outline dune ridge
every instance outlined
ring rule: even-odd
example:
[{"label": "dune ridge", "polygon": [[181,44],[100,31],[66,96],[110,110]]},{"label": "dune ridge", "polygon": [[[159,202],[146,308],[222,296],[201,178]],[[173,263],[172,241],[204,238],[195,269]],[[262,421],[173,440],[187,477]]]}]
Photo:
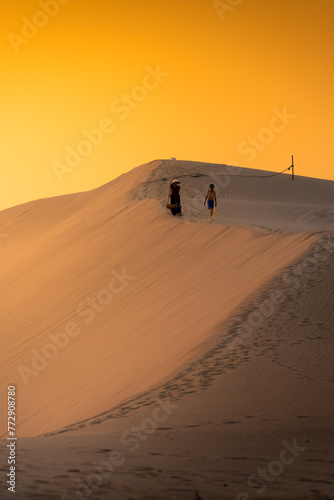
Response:
[{"label": "dune ridge", "polygon": [[[265,189],[246,177],[232,177],[220,187],[218,213],[213,224],[208,223],[206,209],[199,207],[198,201],[211,177],[226,176],[226,166],[158,160],[133,170],[108,184],[90,192],[32,202],[0,213],[0,232],[9,234],[0,247],[0,253],[4,265],[1,285],[3,333],[1,343],[3,356],[1,396],[9,382],[18,385],[21,412],[19,436],[32,436],[53,432],[83,420],[90,419],[166,381],[196,354],[203,353],[203,343],[210,341],[217,327],[229,318],[249,297],[316,244],[319,232],[331,229],[331,210],[332,182],[298,178],[292,189],[288,175],[265,180]],[[168,179],[181,174],[184,219],[174,220],[163,206],[168,190]],[[66,332],[68,345],[44,361],[39,356],[52,341],[50,335],[62,334]],[[197,178],[187,177],[200,171],[206,175]],[[247,202],[247,210],[238,200],[243,197]],[[291,218],[291,205],[298,219]],[[251,171],[255,176],[264,172]]]},{"label": "dune ridge", "polygon": [[[233,370],[249,359],[261,355],[267,350],[263,325],[277,318],[279,311],[288,305],[290,311],[298,308],[298,301],[301,291],[308,285],[313,284],[318,273],[322,273],[334,256],[334,236],[330,232],[321,234],[311,246],[291,264],[271,280],[258,288],[239,305],[236,311],[220,324],[215,327],[212,335],[205,341],[193,350],[190,360],[172,377],[161,384],[131,398],[112,408],[85,420],[74,423],[57,431],[44,434],[48,437],[89,428],[127,415],[146,406],[155,405],[157,401],[169,400],[178,401],[185,395],[197,392],[212,385],[218,376]],[[103,434],[107,429],[103,426],[94,429],[94,433]],[[324,323],[318,323],[319,329],[324,330]],[[310,321],[305,319],[303,324],[307,326]],[[334,382],[334,378],[329,379]],[[310,371],[310,380],[312,376]]]}]

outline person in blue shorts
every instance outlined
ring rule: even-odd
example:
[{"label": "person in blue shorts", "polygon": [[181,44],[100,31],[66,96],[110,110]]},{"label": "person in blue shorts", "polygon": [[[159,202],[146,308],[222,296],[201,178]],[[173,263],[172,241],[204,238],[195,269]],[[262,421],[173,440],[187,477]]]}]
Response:
[{"label": "person in blue shorts", "polygon": [[212,220],[214,212],[214,207],[217,207],[217,204],[216,193],[214,189],[214,184],[210,184],[210,188],[207,193],[204,202],[204,207],[207,200],[208,208],[210,211],[210,221]]}]

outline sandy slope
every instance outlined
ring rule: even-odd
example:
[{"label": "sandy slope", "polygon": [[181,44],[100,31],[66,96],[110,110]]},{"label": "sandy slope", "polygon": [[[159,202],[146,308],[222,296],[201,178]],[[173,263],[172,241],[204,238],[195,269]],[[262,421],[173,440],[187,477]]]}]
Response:
[{"label": "sandy slope", "polygon": [[[287,175],[263,179],[267,173],[250,170],[237,171],[223,166],[186,162],[155,161],[141,167],[92,192],[38,201],[0,212],[0,233],[5,234],[0,250],[3,267],[1,285],[2,356],[0,397],[3,404],[7,384],[17,383],[20,413],[19,436],[29,436],[66,429],[81,429],[89,435],[80,437],[74,448],[95,458],[97,438],[89,441],[90,434],[100,434],[110,447],[117,447],[118,435],[130,424],[124,418],[108,427],[90,425],[122,415],[140,423],[157,398],[181,398],[182,408],[170,429],[182,429],[176,460],[184,464],[186,449],[199,458],[202,439],[211,442],[207,476],[211,465],[219,483],[223,468],[212,467],[212,460],[221,461],[221,451],[215,447],[214,429],[220,440],[230,440],[230,448],[242,452],[243,448],[236,434],[231,438],[228,422],[242,420],[244,436],[254,431],[256,447],[264,432],[261,416],[269,414],[268,435],[289,438],[297,429],[288,418],[286,393],[292,405],[298,401],[299,412],[309,411],[307,399],[297,395],[309,390],[309,380],[313,380],[312,392],[321,387],[313,406],[325,412],[331,385],[330,363],[333,341],[329,334],[334,321],[328,297],[330,280],[324,281],[331,265],[334,187],[333,182],[299,178],[293,183]],[[175,220],[164,208],[168,179],[181,176],[184,218]],[[240,328],[258,308],[260,300],[273,302],[274,311],[246,337]],[[203,203],[206,187],[213,180],[218,187],[219,210],[213,223],[209,224]],[[150,451],[140,449],[141,467],[153,468],[148,455],[156,450],[168,456],[168,439],[159,431]],[[314,320],[319,308],[312,295],[300,302],[313,285],[318,298],[326,296],[326,313]],[[134,473],[133,464],[125,469],[132,477],[146,477],[147,482],[142,494],[154,488],[143,471]],[[190,487],[200,486],[214,498],[221,498],[217,484],[211,491],[204,479]],[[173,469],[162,480],[160,491],[167,489],[169,498],[181,498],[181,490],[173,496],[167,487]],[[25,450],[39,450],[44,441],[23,440]],[[187,425],[203,426],[201,435],[187,434]],[[203,458],[189,464],[188,474],[197,473]],[[109,498],[110,485],[106,483],[96,498]],[[282,433],[275,421],[287,418],[287,433]],[[65,474],[68,491],[73,489],[73,476]],[[128,490],[124,484],[118,493],[118,498],[127,498]],[[57,437],[48,438],[48,446],[57,447]],[[240,477],[231,490],[238,492],[243,481]],[[308,252],[319,257],[316,261],[304,260]],[[44,456],[51,469],[63,469]],[[314,281],[314,270],[320,266],[322,275]],[[53,358],[34,360],[37,352]],[[271,447],[269,443],[262,455],[270,457]],[[57,337],[63,348],[52,349]],[[272,397],[273,385],[277,386],[277,400]],[[305,327],[310,329],[309,341],[305,341]],[[296,376],[299,381],[294,390],[290,385]],[[242,361],[250,362],[251,369],[244,369]],[[242,473],[247,475],[247,453]],[[253,428],[247,416],[257,418]],[[61,452],[54,461],[65,462]],[[281,278],[280,273],[289,266],[290,270]],[[272,291],[283,294],[274,300]],[[51,474],[47,482],[58,483]],[[299,258],[302,266],[292,267]],[[299,321],[300,331],[291,324]],[[203,177],[188,177],[203,172]],[[2,411],[1,430],[5,428]],[[131,492],[141,491],[138,484]],[[36,482],[41,469],[37,465]],[[47,488],[40,483],[37,491]]]},{"label": "sandy slope", "polygon": [[[158,162],[124,177],[91,193],[40,201],[23,206],[19,215],[17,208],[3,212],[0,231],[9,233],[1,248],[3,268],[2,284],[2,323],[5,329],[2,337],[3,385],[16,384],[20,395],[20,436],[31,435],[52,431],[78,420],[90,417],[163,380],[187,360],[192,350],[211,335],[213,328],[227,317],[250,293],[306,250],[315,239],[304,233],[296,235],[256,235],[245,229],[227,228],[221,225],[186,224],[165,215],[154,200],[146,199],[132,204],[129,192],[150,172],[157,176]],[[137,188],[137,196],[145,198],[142,190]],[[167,175],[166,169],[160,167],[159,174]]]}]

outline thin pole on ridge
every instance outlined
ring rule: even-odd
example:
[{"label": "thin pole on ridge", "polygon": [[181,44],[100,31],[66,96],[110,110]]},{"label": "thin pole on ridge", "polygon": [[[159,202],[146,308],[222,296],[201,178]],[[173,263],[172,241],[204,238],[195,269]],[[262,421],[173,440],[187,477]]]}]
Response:
[{"label": "thin pole on ridge", "polygon": [[290,168],[292,168],[292,178],[293,182],[295,180],[294,169],[294,155],[292,155],[292,164]]}]

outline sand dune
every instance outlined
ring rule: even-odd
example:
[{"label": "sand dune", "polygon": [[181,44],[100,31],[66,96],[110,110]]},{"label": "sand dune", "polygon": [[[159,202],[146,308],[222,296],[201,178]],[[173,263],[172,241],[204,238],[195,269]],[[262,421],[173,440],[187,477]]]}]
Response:
[{"label": "sand dune", "polygon": [[[264,178],[269,173],[247,169],[238,170],[222,165],[158,160],[142,166],[91,192],[37,201],[0,212],[0,233],[6,235],[0,246],[2,265],[1,296],[1,402],[9,384],[16,384],[20,409],[18,431],[20,437],[51,433],[57,437],[59,432],[72,431],[103,435],[128,426],[126,419],[119,424],[113,419],[133,414],[138,421],[158,398],[184,398],[176,426],[198,424],[198,418],[218,425],[223,411],[226,422],[267,411],[259,402],[247,409],[240,399],[239,389],[246,399],[260,390],[267,398],[274,380],[280,379],[277,404],[269,413],[272,420],[280,404],[285,416],[284,393],[293,399],[289,376],[302,378],[297,391],[305,391],[309,380],[328,380],[317,400],[324,405],[332,379],[330,367],[333,341],[325,332],[333,320],[328,300],[325,315],[314,320],[310,299],[309,314],[301,312],[300,295],[323,280],[313,281],[314,270],[319,268],[325,277],[332,262],[333,244],[334,182],[297,177],[293,183],[288,175]],[[180,176],[184,218],[173,218],[164,206],[168,191],[168,180]],[[207,186],[212,181],[218,188],[218,212],[213,223],[209,223],[207,209],[202,206]],[[267,301],[274,309],[273,313],[263,315],[262,322],[249,333],[249,318]],[[255,362],[250,373],[238,367],[243,361]],[[319,294],[319,299],[329,293],[329,281]],[[304,327],[312,330],[307,343],[303,337]],[[84,441],[90,454],[94,453],[92,441]],[[301,331],[290,329],[292,320],[297,321]],[[210,397],[203,396],[202,389],[210,387]],[[221,393],[228,405],[222,410]],[[208,423],[205,431],[209,436],[212,429]],[[6,429],[2,411],[1,429]],[[301,409],[306,401],[297,398]],[[98,498],[110,498],[101,491]],[[324,334],[317,340],[318,328]],[[112,417],[112,429],[106,426]],[[211,495],[218,495],[215,485]],[[273,369],[267,353],[275,364]]]},{"label": "sand dune", "polygon": [[[1,231],[9,235],[1,249],[4,267],[2,280],[4,333],[2,337],[3,371],[7,382],[18,384],[21,411],[20,436],[33,435],[56,430],[77,420],[88,418],[165,379],[187,360],[192,350],[211,335],[213,328],[231,314],[256,288],[285,267],[312,244],[315,238],[306,233],[294,235],[255,235],[247,229],[228,227],[216,223],[214,227],[174,220],[162,211],[157,202],[139,185],[160,176],[172,176],[174,167],[156,161],[90,193],[34,202],[1,214]],[[166,184],[161,182],[154,185],[166,191]],[[184,177],[185,193],[190,186]],[[146,190],[154,184],[145,183]],[[132,203],[131,196],[138,200]]]},{"label": "sand dune", "polygon": [[[279,175],[273,173],[251,169],[193,162],[179,162],[165,162],[160,169],[153,171],[149,183],[143,185],[143,191],[136,193],[139,199],[147,196],[156,198],[163,203],[166,198],[166,187],[160,179],[170,173],[170,178],[175,174],[182,182],[182,202],[187,219],[191,221],[207,221],[207,211],[203,207],[203,199],[210,183],[214,182],[218,197],[218,212],[216,218],[216,223],[261,229],[268,231],[283,232],[288,233],[308,231],[334,230],[334,182],[297,176],[292,182],[290,173]],[[189,175],[205,174],[198,178]]]}]

